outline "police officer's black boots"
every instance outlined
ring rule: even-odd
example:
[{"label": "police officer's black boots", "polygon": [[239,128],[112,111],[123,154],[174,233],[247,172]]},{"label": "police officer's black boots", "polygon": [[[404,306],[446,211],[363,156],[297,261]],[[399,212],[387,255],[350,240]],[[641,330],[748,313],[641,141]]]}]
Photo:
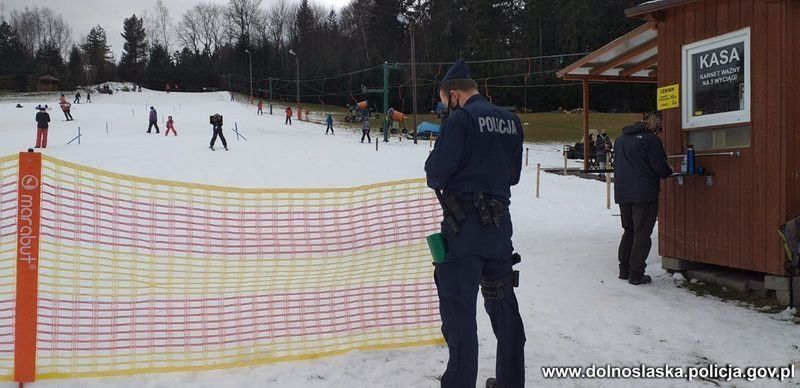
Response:
[{"label": "police officer's black boots", "polygon": [[636,285],[638,285],[647,284],[652,282],[652,278],[648,275],[641,274],[635,273],[630,273],[630,276],[628,280],[629,284]]},{"label": "police officer's black boots", "polygon": [[628,280],[630,276],[630,272],[628,267],[626,266],[620,265],[619,268],[619,279],[626,280]]},{"label": "police officer's black boots", "polygon": [[498,388],[496,378],[488,378],[486,382],[486,388]]}]

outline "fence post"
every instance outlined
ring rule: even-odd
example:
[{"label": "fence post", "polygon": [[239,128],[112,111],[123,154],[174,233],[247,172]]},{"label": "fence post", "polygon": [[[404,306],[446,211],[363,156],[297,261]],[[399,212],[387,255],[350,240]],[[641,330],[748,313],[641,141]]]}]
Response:
[{"label": "fence post", "polygon": [[568,172],[568,156],[566,151],[564,151],[564,176],[567,176]]},{"label": "fence post", "polygon": [[536,184],[536,198],[539,198],[540,196],[540,185],[541,167],[541,163],[537,163],[537,167]]},{"label": "fence post", "polygon": [[606,186],[607,202],[606,206],[610,211],[611,207],[611,194],[612,178],[610,173],[606,173]]},{"label": "fence post", "polygon": [[527,167],[529,163],[529,148],[526,147],[525,160],[525,166]]},{"label": "fence post", "polygon": [[17,259],[15,332],[14,345],[14,380],[20,383],[34,382],[36,373],[36,344],[37,330],[39,246],[40,236],[41,176],[41,154],[30,150],[19,154],[17,214],[17,246],[16,255]]}]

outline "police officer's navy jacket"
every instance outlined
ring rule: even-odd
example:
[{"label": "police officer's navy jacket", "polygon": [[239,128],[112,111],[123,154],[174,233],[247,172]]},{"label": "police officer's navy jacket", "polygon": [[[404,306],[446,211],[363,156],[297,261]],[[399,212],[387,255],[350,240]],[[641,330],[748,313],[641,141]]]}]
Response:
[{"label": "police officer's navy jacket", "polygon": [[654,134],[647,132],[643,123],[637,123],[623,129],[623,134],[617,139],[614,147],[615,155],[614,165],[615,191],[615,199],[618,204],[628,204],[658,201],[660,190],[660,180],[669,177],[673,172],[667,161],[667,157],[661,140]]},{"label": "police officer's navy jacket", "polygon": [[523,128],[517,116],[488,102],[481,95],[475,95],[466,102],[463,108],[456,109],[444,120],[434,149],[425,164],[428,186],[434,189],[442,189],[447,194],[462,196],[477,192],[507,200],[511,198],[510,187],[517,184],[520,178],[522,158]]}]

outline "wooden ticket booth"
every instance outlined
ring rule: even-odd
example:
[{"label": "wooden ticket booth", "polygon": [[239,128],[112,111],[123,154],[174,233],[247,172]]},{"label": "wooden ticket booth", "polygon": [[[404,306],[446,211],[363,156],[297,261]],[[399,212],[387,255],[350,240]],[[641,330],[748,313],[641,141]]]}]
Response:
[{"label": "wooden ticket booth", "polygon": [[[610,80],[621,75],[647,77],[655,76],[659,89],[664,129],[661,136],[676,171],[680,169],[682,157],[690,144],[695,148],[698,173],[681,179],[670,179],[663,184],[659,217],[659,251],[666,269],[683,270],[702,264],[728,269],[751,278],[764,277],[762,282],[751,282],[752,287],[772,291],[783,302],[787,301],[790,281],[785,267],[786,257],[778,232],[781,225],[800,215],[800,73],[796,69],[800,61],[800,0],[662,0],[648,2],[626,11],[626,16],[645,20],[644,28],[653,28],[655,35],[652,41],[628,48],[631,55],[620,54],[606,62],[585,59],[561,71],[562,78],[592,81],[592,76]],[[655,44],[657,52],[650,64],[637,61],[632,55],[647,48],[646,44]]]}]

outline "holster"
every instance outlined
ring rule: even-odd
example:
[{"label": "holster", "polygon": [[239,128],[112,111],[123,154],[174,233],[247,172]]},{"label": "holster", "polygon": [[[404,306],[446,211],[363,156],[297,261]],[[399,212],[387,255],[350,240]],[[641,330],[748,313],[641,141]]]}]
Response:
[{"label": "holster", "polygon": [[488,225],[493,224],[499,228],[502,218],[507,214],[508,206],[505,202],[494,198],[488,198],[481,192],[476,192],[474,195],[474,204],[475,208],[478,212],[482,225]]}]

